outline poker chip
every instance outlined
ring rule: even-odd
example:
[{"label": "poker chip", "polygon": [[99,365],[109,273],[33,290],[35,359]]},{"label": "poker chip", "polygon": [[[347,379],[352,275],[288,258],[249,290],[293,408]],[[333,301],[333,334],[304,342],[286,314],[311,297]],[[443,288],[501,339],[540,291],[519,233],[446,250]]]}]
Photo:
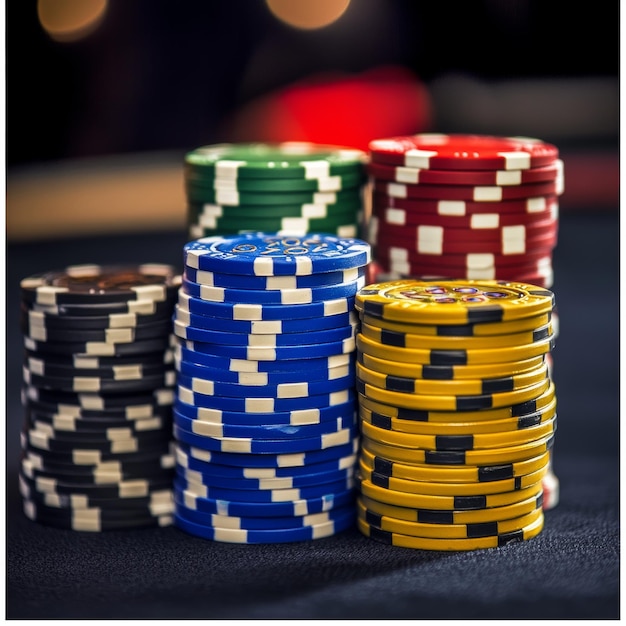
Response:
[{"label": "poker chip", "polygon": [[512,240],[533,241],[540,238],[557,237],[558,220],[550,219],[528,223],[518,223],[491,228],[466,228],[459,226],[450,229],[438,224],[411,224],[397,225],[380,219],[374,215],[369,222],[370,230],[374,232],[371,243],[378,243],[379,232],[384,226],[384,232],[380,234],[381,242],[398,240],[406,242],[439,241],[450,245],[466,242],[468,252],[474,243],[497,243]]},{"label": "poker chip", "polygon": [[18,478],[20,495],[25,499],[40,503],[46,506],[61,509],[80,510],[97,508],[103,506],[120,510],[138,508],[143,509],[148,508],[152,511],[171,511],[173,502],[171,489],[151,491],[148,496],[126,497],[119,499],[98,498],[87,494],[59,494],[48,492],[40,492],[30,486],[23,476],[19,474]]},{"label": "poker chip", "polygon": [[159,352],[163,353],[169,348],[171,341],[168,333],[157,338],[134,342],[124,343],[93,342],[89,341],[64,342],[40,341],[24,336],[24,348],[29,351],[45,355],[71,356],[78,353],[84,356],[131,356]]},{"label": "poker chip", "polygon": [[524,360],[544,355],[551,351],[554,346],[553,335],[531,344],[508,346],[502,348],[484,349],[453,349],[449,350],[407,348],[386,345],[371,339],[363,334],[358,334],[356,340],[357,348],[366,354],[382,359],[387,359],[393,361],[404,361],[411,364],[440,365],[466,365],[499,363],[517,359]]},{"label": "poker chip", "polygon": [[52,271],[22,279],[20,283],[21,295],[23,303],[34,303],[51,306],[66,304],[82,305],[97,304],[101,305],[110,303],[117,304],[135,300],[151,300],[159,302],[165,301],[178,289],[180,278],[171,266],[155,264],[146,264],[132,267],[118,266],[76,265],[60,271]]},{"label": "poker chip", "polygon": [[104,356],[79,354],[53,355],[48,354],[42,355],[26,350],[24,358],[30,363],[33,358],[42,363],[78,370],[98,370],[103,372],[108,371],[113,373],[122,371],[126,368],[134,368],[148,366],[158,366],[163,365],[168,366],[173,363],[174,353],[172,349],[168,349],[162,352],[152,352],[144,354],[108,357]]},{"label": "poker chip", "polygon": [[289,178],[308,179],[323,178],[341,173],[360,171],[362,166],[366,161],[366,156],[362,151],[326,145],[319,145],[303,142],[286,142],[275,144],[222,144],[200,147],[185,155],[185,167],[197,172],[227,179],[252,178]]},{"label": "poker chip", "polygon": [[497,507],[492,507],[488,509],[458,510],[451,511],[431,509],[417,509],[413,507],[404,507],[383,503],[363,495],[358,495],[358,502],[362,502],[371,512],[411,522],[445,525],[472,524],[477,523],[490,523],[513,519],[533,512],[542,508],[543,500],[543,493],[539,495],[514,504]]},{"label": "poker chip", "polygon": [[359,464],[363,463],[382,476],[404,478],[409,480],[430,482],[449,483],[453,485],[460,483],[480,483],[499,482],[518,478],[540,470],[549,462],[549,453],[544,453],[536,457],[511,463],[468,466],[433,467],[432,465],[409,464],[400,462],[393,462],[362,449]]},{"label": "poker chip", "polygon": [[25,417],[49,425],[53,428],[59,430],[82,432],[94,431],[104,433],[109,437],[113,437],[118,433],[129,433],[150,430],[162,429],[165,424],[165,417],[157,416],[134,420],[122,420],[113,418],[109,419],[87,418],[83,419],[72,415],[55,414],[29,408],[25,413]]},{"label": "poker chip", "polygon": [[393,546],[423,550],[452,551],[474,550],[503,547],[509,544],[528,540],[536,536],[542,531],[544,524],[544,517],[542,512],[536,520],[519,530],[493,536],[465,539],[458,539],[440,538],[436,539],[419,537],[385,531],[369,524],[360,518],[357,521],[358,528],[365,535],[377,541]]},{"label": "poker chip", "polygon": [[[272,543],[309,540],[334,534],[354,525],[355,469],[359,437],[355,369],[355,339],[360,323],[354,307],[354,296],[365,286],[371,246],[363,240],[309,232],[306,236],[282,236],[276,233],[255,232],[237,236],[223,235],[189,241],[184,247],[184,272],[172,321],[175,338],[176,396],[173,406],[173,433],[176,445],[174,496],[176,504],[175,525],[185,532],[213,541],[252,543]],[[306,523],[300,518],[333,510],[334,514]],[[259,189],[267,179],[258,178]]]},{"label": "poker chip", "polygon": [[558,212],[558,194],[541,195],[528,198],[514,199],[495,203],[445,199],[416,199],[395,197],[382,192],[372,191],[372,207],[377,210],[386,209],[399,210],[405,213],[407,217],[415,216],[417,224],[420,215],[424,215],[450,218],[461,218],[459,223],[463,224],[466,218],[481,220],[483,215],[492,215],[496,212],[499,216],[513,218],[517,217],[521,219],[534,215],[539,219],[544,219]]},{"label": "poker chip", "polygon": [[43,306],[36,309],[21,306],[20,321],[24,326],[42,328],[50,330],[58,328],[64,330],[72,329],[79,330],[93,330],[104,331],[118,328],[125,329],[131,329],[139,325],[165,322],[168,318],[169,309],[153,314],[142,315],[135,313],[116,313],[105,315],[61,315],[49,312]]},{"label": "poker chip", "polygon": [[251,233],[237,237],[214,237],[192,241],[184,245],[184,255],[185,265],[193,268],[211,271],[229,271],[236,274],[249,274],[253,276],[295,276],[365,267],[370,262],[370,247],[365,241],[354,239],[344,239],[315,233],[304,237],[281,237],[265,233]]},{"label": "poker chip", "polygon": [[242,234],[250,232],[274,232],[278,235],[290,236],[294,233],[302,233],[322,232],[342,237],[357,237],[360,233],[360,225],[363,213],[360,208],[346,212],[337,212],[332,218],[320,219],[297,217],[280,217],[269,219],[260,217],[252,218],[217,218],[203,210],[189,226],[189,236],[196,238],[234,234]]},{"label": "poker chip", "polygon": [[548,365],[544,363],[535,369],[518,375],[484,379],[434,380],[389,375],[366,367],[360,362],[356,363],[356,374],[360,380],[369,385],[387,391],[403,393],[433,395],[446,395],[454,392],[456,398],[460,394],[481,396],[492,393],[509,392],[544,382],[549,376]]},{"label": "poker chip", "polygon": [[165,487],[169,487],[172,477],[171,469],[167,470],[163,469],[152,471],[152,468],[125,469],[121,472],[85,471],[78,473],[60,465],[42,469],[30,466],[28,459],[23,459],[22,464],[22,470],[25,475],[36,481],[55,480],[58,484],[71,485],[78,489],[83,485],[89,486],[95,484],[119,483],[137,479],[138,476],[144,479],[151,479],[156,484],[163,483]]},{"label": "poker chip", "polygon": [[235,358],[241,360],[264,361],[296,361],[345,354],[354,353],[355,339],[353,335],[345,339],[339,341],[315,344],[290,345],[273,347],[257,346],[223,345],[198,341],[180,340],[187,349],[194,350],[204,355]]},{"label": "poker chip", "polygon": [[485,421],[509,419],[514,417],[519,418],[536,413],[538,411],[547,411],[551,409],[556,397],[555,385],[552,380],[547,389],[532,399],[516,404],[495,408],[481,408],[474,410],[465,410],[461,413],[456,410],[438,410],[430,411],[396,406],[377,401],[360,393],[359,401],[364,407],[388,417],[400,417],[417,421],[440,422],[444,423],[458,421],[460,417],[468,421]]},{"label": "poker chip", "polygon": [[467,170],[521,170],[552,164],[558,157],[558,148],[539,139],[526,137],[503,137],[480,135],[454,134],[448,135],[429,133],[415,135],[376,139],[369,143],[371,161],[424,169]]},{"label": "poker chip", "polygon": [[[180,320],[176,319],[173,326],[174,334],[179,338],[199,341],[207,343],[215,343],[235,345],[244,345],[250,347],[277,347],[295,345],[329,343],[340,341],[353,337],[358,321],[351,322],[340,327],[320,330],[312,330],[306,333],[249,334],[214,330],[185,323]],[[197,323],[203,323],[202,319]]]},{"label": "poker chip", "polygon": [[365,479],[359,474],[359,489],[365,496],[389,504],[408,507],[447,511],[456,510],[480,510],[519,503],[530,498],[536,498],[543,490],[540,480],[534,482],[530,487],[505,491],[500,493],[473,495],[464,495],[461,486],[457,486],[456,495],[448,496],[401,491],[397,491],[389,487],[380,487]]},{"label": "poker chip", "polygon": [[200,447],[205,450],[228,453],[237,453],[261,455],[273,454],[271,455],[297,454],[311,451],[322,450],[349,444],[359,434],[356,427],[342,429],[335,432],[312,437],[284,440],[286,439],[258,439],[250,437],[212,437],[182,428],[175,422],[173,430],[175,437],[193,447]]},{"label": "poker chip", "polygon": [[[555,301],[553,292],[532,284],[502,280],[480,281],[462,278],[446,280],[421,280],[416,278],[369,284],[357,293],[355,302],[361,321],[357,335],[356,387],[359,406],[360,446],[356,471],[358,527],[363,534],[398,546],[427,550],[476,550],[532,538],[543,529],[543,499],[557,427],[556,392],[547,360],[555,344],[555,329],[552,323]],[[474,537],[463,524],[485,524]],[[507,520],[507,531],[500,531],[499,521]],[[464,511],[476,515],[463,518]]]},{"label": "poker chip", "polygon": [[[437,226],[447,229],[464,229],[473,231],[498,229],[505,226],[528,225],[557,220],[559,216],[559,206],[556,197],[543,203],[536,208],[532,204],[524,207],[524,212],[504,211],[500,210],[480,212],[467,214],[465,203],[455,209],[452,202],[445,206],[442,202],[435,211],[429,210],[428,205],[423,207],[417,203],[406,208],[395,206],[402,203],[391,198],[382,197],[377,199],[375,195],[372,205],[372,217],[376,218],[375,222],[387,225],[406,226],[410,225],[419,226]],[[367,227],[372,229],[372,218]]]},{"label": "poker chip", "polygon": [[268,291],[288,289],[302,289],[332,285],[337,285],[356,281],[365,275],[365,267],[359,267],[343,270],[297,276],[251,276],[219,273],[185,267],[184,277],[196,283],[213,287]]},{"label": "poker chip", "polygon": [[417,522],[410,522],[387,515],[381,515],[367,508],[360,500],[357,504],[357,511],[359,518],[371,526],[386,532],[395,532],[405,535],[414,535],[420,537],[438,539],[444,538],[449,539],[466,539],[495,536],[522,529],[526,525],[532,523],[543,515],[542,509],[537,509],[529,513],[510,519],[489,523],[445,524],[433,524]]},{"label": "poker chip", "polygon": [[190,534],[210,540],[231,543],[257,544],[274,543],[281,543],[312,540],[330,536],[354,526],[355,520],[355,514],[353,509],[349,508],[341,515],[329,521],[310,525],[304,525],[299,528],[291,528],[252,530],[244,529],[222,528],[193,522],[186,518],[181,510],[177,510],[174,517],[177,526]]},{"label": "poker chip", "polygon": [[28,500],[23,500],[23,509],[25,516],[34,521],[45,525],[64,529],[87,532],[96,532],[140,528],[170,526],[173,521],[173,516],[168,514],[162,515],[133,515],[125,510],[121,516],[113,520],[101,510],[95,509],[84,515],[78,515],[75,511],[56,510]]},{"label": "poker chip", "polygon": [[[447,235],[439,228],[430,229],[427,235],[417,237],[412,234],[405,238],[396,239],[392,234],[378,234],[375,243],[370,239],[376,254],[379,246],[383,250],[391,248],[399,248],[409,254],[415,252],[420,255],[431,255],[462,254],[466,252],[474,254],[492,254],[506,256],[514,254],[520,255],[530,251],[535,246],[555,248],[557,241],[557,232],[550,232],[535,238],[526,238],[524,231],[513,228],[512,236],[508,237],[504,231],[498,235],[499,239],[492,241],[477,239],[473,240],[469,243],[463,239],[454,240]],[[423,270],[425,274],[432,274],[432,271]],[[451,277],[457,278],[458,274]]]},{"label": "poker chip", "polygon": [[380,180],[417,185],[426,184],[438,185],[503,186],[517,186],[531,183],[555,181],[563,170],[563,162],[558,158],[553,163],[528,169],[510,170],[447,170],[427,169],[402,166],[392,166],[374,162],[367,164],[367,170],[370,176]]},{"label": "poker chip", "polygon": [[520,361],[511,361],[494,364],[488,363],[473,365],[449,364],[423,364],[379,358],[361,351],[357,351],[357,361],[372,370],[385,374],[432,380],[481,379],[502,376],[509,376],[524,373],[541,365],[546,359],[548,355],[534,357]]},{"label": "poker chip", "polygon": [[366,163],[369,157],[366,152],[346,147],[300,142],[276,143],[227,143],[203,146],[186,153],[184,161],[184,183],[187,202],[188,232],[190,240],[251,232],[272,232],[279,236],[305,236],[310,233],[326,233],[341,237],[358,237],[361,233],[363,214],[363,190],[367,181]]},{"label": "poker chip", "polygon": [[43,342],[95,342],[115,344],[124,343],[130,343],[162,337],[169,333],[171,321],[166,319],[160,322],[142,325],[128,328],[96,329],[74,329],[69,326],[64,328],[56,327],[46,327],[42,325],[35,325],[28,323],[23,324],[21,328],[23,334],[32,339]]},{"label": "poker chip", "polygon": [[316,513],[293,516],[271,517],[248,517],[207,513],[186,507],[181,499],[176,499],[176,509],[182,513],[187,520],[205,526],[209,526],[218,529],[249,530],[271,530],[278,531],[286,529],[297,529],[330,522],[351,513],[355,516],[354,508],[352,504]]},{"label": "poker chip", "polygon": [[[324,206],[348,203],[352,203],[361,191],[362,186],[358,185],[350,189],[317,191],[312,190],[290,191],[278,191],[274,192],[269,189],[262,191],[241,191],[231,188],[215,190],[207,186],[191,184],[185,184],[185,192],[188,203],[195,205],[205,205],[228,207],[255,207],[262,210],[270,206],[292,206],[319,205]],[[290,233],[296,236],[302,236],[304,233]],[[331,187],[337,187],[337,182],[332,182]]]},{"label": "poker chip", "polygon": [[[417,450],[412,447],[412,440],[399,435],[395,437],[390,432],[384,431],[385,441],[362,437],[362,447],[373,453],[393,461],[397,461],[405,463],[419,463],[429,465],[460,465],[483,464],[496,464],[521,460],[542,454],[547,451],[551,450],[554,443],[554,433],[543,438],[515,446],[503,447],[492,449],[441,451]],[[378,433],[363,425],[363,429],[375,437]]]},{"label": "poker chip", "polygon": [[366,419],[363,420],[362,429],[364,434],[381,442],[422,448],[426,450],[453,451],[460,451],[521,445],[539,440],[556,432],[557,424],[556,416],[554,416],[537,426],[516,431],[508,431],[504,433],[478,433],[472,436],[426,435],[402,432],[389,428],[380,428]]},{"label": "poker chip", "polygon": [[269,193],[318,192],[336,192],[357,187],[363,182],[364,174],[360,172],[316,178],[296,178],[282,179],[278,178],[266,180],[247,178],[232,179],[216,178],[211,179],[194,176],[188,169],[185,180],[187,188],[198,193],[204,190],[221,191],[233,191],[247,193],[265,192]]},{"label": "poker chip", "polygon": [[175,310],[176,317],[175,321],[189,327],[217,332],[247,335],[274,335],[295,334],[299,337],[303,333],[335,329],[350,325],[358,322],[358,316],[355,310],[328,316],[310,318],[277,320],[231,320],[192,313],[177,304]]},{"label": "poker chip", "polygon": [[515,186],[445,185],[412,185],[378,180],[374,180],[374,191],[392,197],[414,199],[438,199],[443,198],[454,201],[489,202],[494,203],[504,201],[524,199],[552,195],[562,195],[564,188],[562,178],[558,178],[554,181],[530,183]]},{"label": "poker chip", "polygon": [[414,250],[396,245],[379,246],[377,250],[382,254],[386,255],[390,263],[407,264],[418,266],[423,266],[421,271],[432,273],[438,271],[448,273],[455,273],[476,270],[491,270],[503,272],[518,272],[526,273],[534,270],[547,263],[551,266],[550,249],[542,247],[538,248],[531,254],[516,253],[506,254],[484,253],[453,254],[444,256],[436,255],[421,254]]},{"label": "poker chip", "polygon": [[[345,362],[334,365],[328,365],[328,359],[319,359],[323,363],[318,367],[311,367],[304,369],[265,372],[261,371],[250,372],[244,371],[233,371],[202,365],[183,359],[177,359],[177,367],[179,372],[184,375],[214,381],[218,383],[226,383],[251,387],[270,385],[300,386],[321,381],[332,381],[352,375],[355,359],[354,354],[349,354]],[[192,358],[189,351],[184,352]]]},{"label": "poker chip", "polygon": [[128,408],[135,406],[148,406],[155,407],[172,405],[174,397],[173,387],[157,388],[136,393],[116,394],[107,394],[71,392],[26,385],[23,388],[23,396],[31,400],[57,407],[61,413],[68,407],[71,414],[73,406],[79,411],[83,409],[98,411],[110,411],[124,414]]},{"label": "poker chip", "polygon": [[305,464],[289,463],[287,459],[285,464],[275,467],[249,467],[238,465],[220,463],[213,452],[183,445],[176,446],[175,455],[175,463],[187,469],[200,471],[205,476],[235,480],[266,480],[277,481],[297,479],[330,473],[334,474],[347,470],[354,471],[356,456],[356,446],[346,452],[342,451],[343,456],[321,460],[310,460]]},{"label": "poker chip", "polygon": [[182,288],[184,293],[202,300],[214,302],[226,302],[250,304],[307,304],[326,300],[353,297],[359,289],[365,285],[365,277],[359,277],[358,279],[335,285],[296,289],[265,290],[245,289],[233,289],[204,285],[184,279]]},{"label": "poker chip", "polygon": [[471,395],[447,395],[419,394],[403,391],[397,392],[384,389],[367,383],[360,372],[357,379],[357,390],[363,395],[380,402],[404,408],[423,410],[457,411],[461,412],[502,407],[520,403],[536,397],[548,389],[551,382],[547,377],[538,382],[513,391]]},{"label": "poker chip", "polygon": [[363,323],[389,332],[415,334],[424,337],[450,338],[455,341],[460,338],[481,337],[498,337],[530,331],[543,327],[550,323],[554,325],[552,330],[556,333],[557,314],[555,309],[549,312],[541,314],[507,322],[464,324],[455,325],[451,324],[434,325],[430,324],[404,324],[400,322],[393,322],[361,313],[360,318]]},{"label": "poker chip", "polygon": [[227,411],[215,408],[204,407],[187,403],[179,398],[174,405],[174,409],[180,414],[198,421],[220,424],[245,425],[260,425],[267,424],[296,426],[318,424],[328,421],[334,421],[351,414],[350,410],[355,410],[354,399],[349,393],[349,401],[341,403],[337,403],[327,406],[306,409],[300,408],[291,411],[277,412],[257,412]]},{"label": "poker chip", "polygon": [[[133,382],[140,381],[144,378],[152,378],[156,376],[166,377],[171,371],[171,366],[163,364],[150,365],[138,364],[126,366],[122,365],[109,368],[74,368],[65,364],[33,357],[25,357],[23,363],[23,369],[31,375],[43,377],[76,380],[85,379],[87,383],[91,381],[98,384],[104,381],[117,382]],[[83,391],[98,391],[91,386],[89,389],[83,389]],[[160,385],[151,385],[151,387],[164,386],[165,382]]]},{"label": "poker chip", "polygon": [[82,304],[40,304],[36,302],[29,303],[30,311],[58,317],[64,319],[68,317],[83,317],[87,318],[94,317],[101,318],[116,315],[129,315],[149,318],[153,316],[167,316],[171,307],[171,302],[169,298],[163,301],[148,298],[115,302],[110,301],[100,304],[96,297],[86,305]]},{"label": "poker chip", "polygon": [[133,392],[160,387],[171,386],[175,383],[175,373],[172,369],[153,376],[146,376],[140,379],[122,380],[117,380],[110,378],[104,378],[80,376],[43,376],[32,372],[23,366],[23,381],[28,385],[49,389],[57,389],[62,391],[81,392]]},{"label": "poker chip", "polygon": [[[175,352],[177,362],[184,360],[212,369],[221,367],[224,371],[242,373],[263,373],[294,372],[294,364],[290,359],[274,360],[255,360],[216,355],[196,350],[194,342],[178,342]],[[337,354],[333,354],[329,356],[320,356],[298,359],[297,365],[301,372],[313,370],[318,371],[345,365],[354,358],[354,351],[348,351]],[[199,342],[198,347],[202,348],[203,344]]]},{"label": "poker chip", "polygon": [[301,220],[324,220],[328,221],[357,215],[362,211],[363,203],[362,197],[343,193],[336,194],[331,192],[315,194],[314,203],[294,204],[275,204],[271,206],[269,217],[267,211],[269,207],[262,205],[240,205],[224,206],[208,203],[188,203],[188,223],[200,226],[204,224],[208,227],[216,227],[223,223],[230,224],[239,221],[256,220],[271,220],[285,227],[289,226],[302,225]]},{"label": "poker chip", "polygon": [[[436,441],[441,442],[441,446],[473,446],[471,435],[482,433],[505,433],[509,431],[520,430],[533,427],[552,419],[555,415],[556,409],[556,400],[551,401],[547,406],[533,412],[496,419],[467,419],[461,415],[457,416],[459,421],[444,421],[433,419],[429,421],[422,421],[418,419],[422,412],[398,408],[396,416],[387,415],[367,407],[368,404],[377,405],[364,396],[360,396],[361,404],[359,411],[361,419],[381,428],[416,434],[432,435],[437,437]],[[432,418],[441,417],[436,413],[429,412],[427,416]]]},{"label": "poker chip", "polygon": [[460,279],[437,283],[415,280],[395,281],[371,285],[357,293],[355,306],[360,312],[392,321],[423,323],[458,324],[510,321],[552,311],[555,302],[554,293],[545,289],[537,289],[532,285],[502,281],[487,281],[483,283]]},{"label": "poker chip", "polygon": [[407,348],[420,348],[449,350],[460,349],[472,350],[477,349],[494,349],[499,347],[520,346],[532,344],[554,336],[554,330],[552,324],[548,323],[530,330],[498,335],[494,337],[484,336],[477,337],[467,336],[462,337],[446,336],[445,337],[424,335],[418,333],[398,331],[384,328],[362,321],[359,330],[364,336],[385,345]]},{"label": "poker chip", "polygon": [[[178,378],[178,384],[192,392],[196,392],[204,395],[220,397],[243,398],[247,399],[269,397],[278,399],[300,398],[341,392],[354,386],[355,379],[353,372],[341,378],[311,382],[295,382],[279,383],[275,385],[268,383],[262,386],[255,385],[249,386],[236,383],[231,383],[199,377],[190,377],[180,371]],[[184,399],[182,393],[179,398]],[[304,408],[309,408],[304,405],[300,405]]]},{"label": "poker chip", "polygon": [[487,482],[459,483],[422,481],[387,475],[376,471],[361,459],[358,468],[359,475],[374,485],[399,492],[416,493],[438,496],[455,496],[461,493],[467,496],[474,495],[496,494],[521,490],[536,484],[545,477],[549,465],[547,459],[542,467],[537,470],[525,475],[513,478]]},{"label": "poker chip", "polygon": [[[285,517],[294,518],[330,511],[349,505],[353,505],[355,501],[355,490],[351,488],[341,492],[327,494],[321,497],[301,500],[293,500],[281,502],[263,503],[254,502],[218,500],[200,496],[181,486],[174,491],[174,502],[183,502],[187,508],[203,513],[216,514],[227,516],[252,518],[261,520]],[[353,513],[355,508],[351,507]]]},{"label": "poker chip", "polygon": [[[175,463],[172,454],[172,408],[176,379],[172,337],[172,315],[182,279],[171,266],[156,264],[136,265],[77,265],[32,276],[21,280],[20,328],[24,342],[21,395],[24,414],[21,434],[20,488],[25,515],[35,522],[62,528],[91,532],[172,524],[173,503],[172,490]],[[151,494],[159,493],[159,500],[150,501]]]},{"label": "poker chip", "polygon": [[289,477],[260,479],[254,478],[232,478],[199,471],[177,466],[178,473],[190,483],[197,483],[210,487],[219,487],[234,490],[257,490],[295,489],[349,480],[354,475],[354,467],[342,470],[305,474]]}]

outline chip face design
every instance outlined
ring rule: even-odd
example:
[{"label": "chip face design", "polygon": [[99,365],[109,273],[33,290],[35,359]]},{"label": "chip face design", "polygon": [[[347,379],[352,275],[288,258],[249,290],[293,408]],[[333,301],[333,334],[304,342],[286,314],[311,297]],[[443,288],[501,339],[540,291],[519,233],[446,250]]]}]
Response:
[{"label": "chip face design", "polygon": [[367,265],[370,260],[370,245],[363,240],[350,238],[345,239],[329,235],[315,234],[308,236],[277,236],[276,234],[259,232],[232,236],[203,238],[187,243],[184,248],[185,262],[189,267],[205,270],[227,272],[257,276],[304,275],[348,269]]},{"label": "chip face design", "polygon": [[356,309],[376,317],[421,323],[461,324],[483,321],[512,320],[551,311],[554,305],[554,294],[550,290],[538,288],[530,284],[501,281],[481,281],[466,279],[435,281],[406,280],[368,285],[356,295]]}]

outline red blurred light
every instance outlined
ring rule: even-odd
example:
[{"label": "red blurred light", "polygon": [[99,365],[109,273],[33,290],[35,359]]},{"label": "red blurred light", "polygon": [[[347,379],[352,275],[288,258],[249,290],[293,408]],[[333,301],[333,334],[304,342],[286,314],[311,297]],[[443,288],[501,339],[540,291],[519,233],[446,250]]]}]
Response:
[{"label": "red blurred light", "polygon": [[299,141],[350,146],[366,150],[370,141],[381,137],[422,132],[429,129],[432,122],[432,104],[429,92],[419,78],[406,68],[391,66],[374,68],[356,76],[342,75],[318,75],[298,82],[246,104],[225,124],[224,129],[228,141]]}]

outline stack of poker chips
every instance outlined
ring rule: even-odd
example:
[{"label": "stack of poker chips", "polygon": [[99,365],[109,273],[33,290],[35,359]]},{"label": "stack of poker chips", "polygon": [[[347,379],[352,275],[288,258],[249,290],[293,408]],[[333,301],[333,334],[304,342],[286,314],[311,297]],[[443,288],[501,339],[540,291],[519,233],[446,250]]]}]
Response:
[{"label": "stack of poker chips", "polygon": [[21,282],[21,327],[24,343],[22,402],[25,413],[21,439],[22,454],[19,477],[24,512],[30,519],[50,526],[85,531],[100,531],[172,524],[172,484],[174,473],[171,408],[174,398],[175,375],[171,319],[181,278],[170,265],[146,264],[105,266],[78,265],[25,278]]},{"label": "stack of poker chips", "polygon": [[367,168],[373,182],[372,215],[369,224],[368,240],[374,247],[374,256],[382,271],[394,277],[438,276],[459,278],[515,280],[552,288],[552,252],[557,243],[558,225],[558,196],[563,193],[563,166],[556,147],[536,139],[482,136],[421,134],[413,136],[375,140],[370,143],[371,160]]},{"label": "stack of poker chips", "polygon": [[322,232],[345,238],[361,237],[363,213],[363,191],[367,176],[365,169],[367,153],[355,149],[302,142],[286,142],[273,144],[255,143],[210,145],[198,148],[185,155],[185,189],[187,201],[188,233],[190,239],[249,232],[274,232],[280,235],[302,236],[311,232]]},{"label": "stack of poker chips", "polygon": [[[558,198],[564,191],[563,166],[557,147],[536,138],[477,135],[420,134],[373,140],[369,146],[371,159],[368,168],[373,187],[371,216],[366,237],[373,247],[373,280],[430,277],[509,280],[523,282],[551,289],[554,281],[552,259],[558,233]],[[545,510],[557,506],[559,495],[559,482],[553,471],[552,462],[545,480]],[[553,315],[553,323],[558,333],[557,311]]]},{"label": "stack of poker chips", "polygon": [[496,547],[533,538],[544,528],[543,480],[548,471],[556,427],[556,393],[545,359],[555,345],[551,316],[554,305],[554,293],[528,284],[463,279],[436,281],[406,279],[369,285],[357,294],[355,305],[360,314],[361,328],[357,338],[357,387],[360,407],[361,445],[357,477],[359,482],[358,527],[364,535],[392,545],[427,550],[471,550]]},{"label": "stack of poker chips", "polygon": [[182,531],[211,540],[235,543],[273,543],[309,540],[329,536],[354,525],[354,472],[358,442],[358,421],[354,371],[358,317],[354,308],[355,293],[364,286],[364,271],[370,260],[370,246],[362,240],[312,234],[303,238],[258,233],[204,238],[187,243],[184,248],[184,273],[174,317],[174,332],[176,336],[177,396],[174,407],[174,434],[176,442],[175,523]]}]

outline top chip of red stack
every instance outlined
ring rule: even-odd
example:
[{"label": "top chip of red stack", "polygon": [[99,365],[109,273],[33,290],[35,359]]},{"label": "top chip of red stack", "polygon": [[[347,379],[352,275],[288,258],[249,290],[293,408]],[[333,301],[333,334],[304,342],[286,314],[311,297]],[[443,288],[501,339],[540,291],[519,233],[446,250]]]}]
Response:
[{"label": "top chip of red stack", "polygon": [[377,139],[370,142],[369,147],[372,162],[424,169],[455,170],[522,170],[550,165],[558,158],[558,147],[537,139],[525,137],[502,137],[483,135],[461,134],[440,134],[424,133],[411,136],[405,136]]}]

